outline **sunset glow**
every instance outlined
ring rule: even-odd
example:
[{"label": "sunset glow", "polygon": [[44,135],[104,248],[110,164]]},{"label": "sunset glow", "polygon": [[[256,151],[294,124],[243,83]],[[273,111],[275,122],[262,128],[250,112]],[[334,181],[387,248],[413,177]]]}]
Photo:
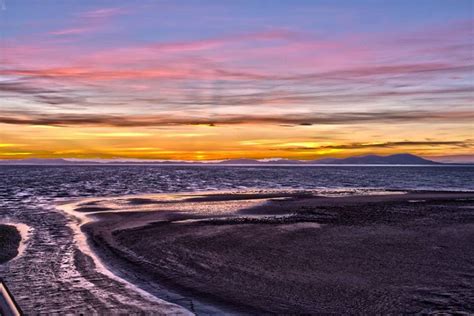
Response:
[{"label": "sunset glow", "polygon": [[342,6],[330,1],[236,1],[232,2],[212,1],[20,1],[7,1],[5,10],[0,11],[0,159],[34,158],[124,158],[202,160],[237,158],[277,158],[312,159],[326,157],[343,157],[368,153],[387,154],[408,152],[428,157],[448,155],[473,155],[474,138],[473,45],[474,26],[472,1],[358,1],[357,7],[349,0]]}]

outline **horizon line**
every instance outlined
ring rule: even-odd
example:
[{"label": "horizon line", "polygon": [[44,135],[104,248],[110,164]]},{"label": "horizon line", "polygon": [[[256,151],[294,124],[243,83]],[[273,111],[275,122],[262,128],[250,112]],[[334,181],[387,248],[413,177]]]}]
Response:
[{"label": "horizon line", "polygon": [[349,158],[357,158],[374,156],[383,158],[387,157],[403,155],[408,155],[438,163],[459,163],[463,164],[468,163],[474,163],[474,155],[453,155],[431,156],[418,155],[404,152],[386,155],[376,154],[367,154],[339,157],[329,157],[302,159],[278,157],[252,158],[245,157],[235,158],[213,159],[203,159],[197,160],[187,159],[164,159],[142,158],[136,158],[118,157],[108,158],[92,157],[88,158],[66,157],[52,157],[4,158],[0,158],[0,162],[5,161],[16,162],[21,163],[21,161],[43,160],[47,161],[62,160],[72,163],[97,163],[101,164],[112,163],[139,163],[168,164],[172,163],[181,164],[215,164],[241,160],[248,161],[255,161],[256,163],[277,164],[281,164],[287,160],[290,164],[306,164],[314,162],[333,159],[337,161],[343,160]]}]

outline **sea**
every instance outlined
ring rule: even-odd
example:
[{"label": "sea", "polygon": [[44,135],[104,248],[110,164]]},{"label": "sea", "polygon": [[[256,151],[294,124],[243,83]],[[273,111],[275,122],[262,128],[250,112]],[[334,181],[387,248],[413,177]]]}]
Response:
[{"label": "sea", "polygon": [[[0,266],[0,278],[5,280],[22,308],[28,313],[46,313],[67,311],[73,313],[100,313],[99,307],[110,310],[122,300],[117,295],[125,296],[131,301],[131,294],[115,292],[111,294],[111,289],[122,289],[114,280],[110,280],[105,276],[98,276],[89,265],[84,264],[79,268],[80,259],[71,227],[72,219],[57,209],[57,205],[74,199],[90,197],[105,197],[138,194],[206,191],[253,190],[312,190],[328,193],[352,194],[378,192],[413,190],[447,191],[474,191],[474,166],[465,165],[407,166],[256,166],[230,166],[110,165],[69,165],[65,166],[3,165],[0,169],[0,223],[10,223],[24,225],[29,228],[25,249],[20,257]],[[138,298],[133,298],[136,306],[142,304]]]},{"label": "sea", "polygon": [[14,166],[0,166],[0,196],[3,206],[10,202],[21,203],[38,197],[47,199],[104,196],[147,193],[160,193],[244,189],[325,189],[329,190],[346,189],[412,190],[438,190],[465,191],[474,190],[474,165],[418,166],[334,166],[216,166],[120,165],[52,166],[34,166],[30,165]]}]

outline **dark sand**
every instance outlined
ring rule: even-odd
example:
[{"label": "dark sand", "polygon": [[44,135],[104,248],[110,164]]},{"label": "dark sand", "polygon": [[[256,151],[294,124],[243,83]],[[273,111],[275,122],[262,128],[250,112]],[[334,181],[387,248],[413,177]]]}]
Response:
[{"label": "dark sand", "polygon": [[[127,211],[126,200],[117,212],[98,212],[92,216],[101,220],[86,224],[83,228],[97,253],[121,276],[152,292],[153,284],[160,284],[163,288],[153,293],[166,299],[199,313],[209,312],[206,306],[216,307],[218,311],[241,313],[354,314],[458,312],[474,312],[474,193],[455,193],[413,192],[408,194],[340,197],[320,197],[303,194],[284,193],[235,195],[230,194],[187,196],[166,209],[154,210],[157,205],[156,198],[134,198],[128,205],[143,206],[144,210]],[[264,201],[269,198],[268,202],[247,206],[242,210],[221,212],[219,208],[234,200],[253,199]],[[193,206],[209,202],[210,212],[193,211]],[[115,208],[109,204],[103,203],[99,207]]]},{"label": "dark sand", "polygon": [[0,224],[0,264],[4,263],[14,258],[18,255],[18,251],[21,241],[21,235],[15,226],[9,225]]}]

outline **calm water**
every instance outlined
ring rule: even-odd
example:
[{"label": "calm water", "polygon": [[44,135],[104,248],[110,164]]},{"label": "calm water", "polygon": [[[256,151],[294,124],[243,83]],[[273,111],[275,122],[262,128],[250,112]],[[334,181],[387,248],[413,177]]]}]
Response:
[{"label": "calm water", "polygon": [[99,313],[104,310],[118,312],[129,311],[139,305],[152,309],[157,307],[141,296],[106,276],[99,273],[79,255],[70,225],[73,220],[55,207],[55,203],[78,197],[91,197],[147,193],[242,189],[319,189],[323,191],[341,190],[356,191],[367,188],[380,190],[389,189],[403,190],[416,189],[443,190],[474,190],[474,167],[373,167],[363,166],[289,167],[176,166],[0,166],[0,221],[26,224],[32,228],[27,246],[21,257],[0,266],[0,277],[6,280],[20,305],[28,313],[46,312]]},{"label": "calm water", "polygon": [[363,166],[286,167],[265,167],[197,166],[0,166],[0,195],[2,199],[19,201],[34,197],[57,198],[116,195],[144,193],[256,188],[283,188],[304,189],[325,188],[330,189],[353,188],[401,189],[458,190],[474,190],[474,166],[399,167]]}]

